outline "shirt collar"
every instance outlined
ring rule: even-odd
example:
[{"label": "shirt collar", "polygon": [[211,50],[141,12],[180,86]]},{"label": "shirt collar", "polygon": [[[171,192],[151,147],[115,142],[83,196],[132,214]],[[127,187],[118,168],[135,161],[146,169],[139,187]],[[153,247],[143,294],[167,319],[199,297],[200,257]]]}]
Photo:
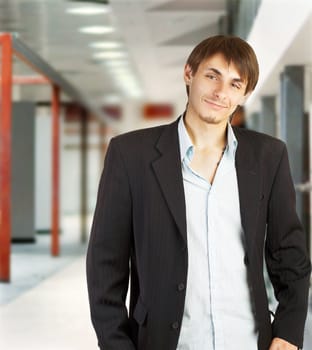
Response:
[{"label": "shirt collar", "polygon": [[178,126],[179,143],[180,147],[180,152],[181,160],[182,162],[190,149],[193,149],[193,145],[189,135],[186,129],[184,121],[184,113],[180,118]]},{"label": "shirt collar", "polygon": [[233,130],[232,126],[231,126],[230,122],[228,122],[227,126],[227,139],[228,141],[227,148],[231,156],[232,155],[234,158],[238,143],[238,142]]},{"label": "shirt collar", "polygon": [[[178,131],[179,139],[180,153],[182,163],[183,161],[186,156],[190,156],[189,152],[192,152],[193,148],[193,145],[189,135],[186,129],[184,121],[184,118],[185,112],[180,118],[178,125]],[[227,143],[226,152],[227,152],[234,157],[237,147],[238,142],[233,130],[233,129],[230,123],[228,121],[227,128]]]}]

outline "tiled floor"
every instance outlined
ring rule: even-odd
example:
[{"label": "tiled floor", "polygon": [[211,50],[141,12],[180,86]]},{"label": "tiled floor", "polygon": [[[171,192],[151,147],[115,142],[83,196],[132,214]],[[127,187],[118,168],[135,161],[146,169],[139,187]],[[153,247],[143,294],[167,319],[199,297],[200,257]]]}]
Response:
[{"label": "tiled floor", "polygon": [[68,218],[64,223],[61,238],[61,255],[56,258],[49,255],[50,239],[48,235],[38,235],[35,244],[13,244],[11,261],[12,277],[11,283],[0,283],[0,349],[11,350],[76,350],[97,349],[97,341],[90,321],[85,276],[85,259],[86,245],[79,242],[79,228],[74,218]]},{"label": "tiled floor", "polygon": [[85,269],[84,258],[81,256],[61,270],[43,281],[33,288],[24,293],[9,303],[1,305],[0,310],[1,317],[0,326],[0,348],[10,350],[76,350],[97,349],[97,345],[95,337],[90,321],[87,298],[86,284],[84,274]]},{"label": "tiled floor", "polygon": [[[78,230],[70,230],[62,238],[62,255],[56,259],[49,256],[49,236],[40,236],[36,244],[20,245],[13,245],[12,264],[12,284],[0,284],[0,349],[13,350],[97,350],[97,344],[95,336],[90,320],[85,277],[85,254],[86,246],[80,244],[76,234]],[[310,301],[309,313],[306,326],[304,350],[312,350],[312,305]]]}]

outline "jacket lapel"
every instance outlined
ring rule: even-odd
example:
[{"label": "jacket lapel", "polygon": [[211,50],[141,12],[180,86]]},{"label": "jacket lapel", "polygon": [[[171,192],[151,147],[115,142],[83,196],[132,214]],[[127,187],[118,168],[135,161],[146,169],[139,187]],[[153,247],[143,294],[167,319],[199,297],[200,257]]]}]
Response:
[{"label": "jacket lapel", "polygon": [[251,247],[256,230],[258,210],[260,202],[263,198],[259,168],[259,162],[257,162],[257,158],[253,143],[250,135],[237,128],[233,128],[236,137],[238,141],[238,145],[235,162],[237,175],[238,186],[240,205],[240,209],[242,224],[246,239],[247,247]]},{"label": "jacket lapel", "polygon": [[160,157],[152,163],[154,171],[170,211],[183,238],[186,244],[187,240],[186,227],[186,215],[185,200],[183,183],[178,135],[178,120],[164,128],[163,132],[160,137],[156,145],[156,147],[160,153]]},{"label": "jacket lapel", "polygon": [[[187,243],[186,216],[185,200],[182,173],[178,134],[178,120],[165,127],[156,145],[161,157],[151,163],[169,209],[186,244]],[[238,145],[235,162],[236,167],[240,205],[240,209],[242,224],[246,239],[247,246],[251,247],[256,229],[258,209],[263,196],[261,189],[261,180],[259,172],[259,165],[251,136],[243,130],[233,127],[235,135],[238,141]]]}]

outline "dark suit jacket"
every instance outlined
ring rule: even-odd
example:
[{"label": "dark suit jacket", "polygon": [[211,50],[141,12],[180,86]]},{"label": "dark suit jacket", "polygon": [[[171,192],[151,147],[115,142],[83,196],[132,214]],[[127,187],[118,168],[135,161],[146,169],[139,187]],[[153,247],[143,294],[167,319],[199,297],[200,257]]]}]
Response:
[{"label": "dark suit jacket", "polygon": [[[178,120],[169,125],[133,132],[116,137],[110,143],[100,184],[87,257],[87,273],[91,315],[98,339],[101,350],[176,350],[183,315],[187,277],[188,259],[185,203],[177,127]],[[272,337],[281,337],[302,348],[304,326],[306,318],[310,267],[303,230],[295,211],[295,194],[289,168],[288,156],[284,143],[272,137],[252,131],[234,128],[238,143],[236,163],[242,223],[246,238],[246,251],[245,260],[259,333],[258,350],[268,350]],[[270,277],[279,303],[274,321],[271,325],[263,273],[264,255]],[[130,309],[128,315],[125,303],[130,271]]]}]

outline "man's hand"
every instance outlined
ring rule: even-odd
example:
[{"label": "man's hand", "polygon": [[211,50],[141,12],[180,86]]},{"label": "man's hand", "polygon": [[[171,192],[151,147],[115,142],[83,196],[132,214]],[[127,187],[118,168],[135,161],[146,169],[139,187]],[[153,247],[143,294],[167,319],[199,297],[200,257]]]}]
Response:
[{"label": "man's hand", "polygon": [[283,339],[277,337],[273,339],[271,344],[269,350],[297,350],[298,348],[298,347],[290,343]]}]

